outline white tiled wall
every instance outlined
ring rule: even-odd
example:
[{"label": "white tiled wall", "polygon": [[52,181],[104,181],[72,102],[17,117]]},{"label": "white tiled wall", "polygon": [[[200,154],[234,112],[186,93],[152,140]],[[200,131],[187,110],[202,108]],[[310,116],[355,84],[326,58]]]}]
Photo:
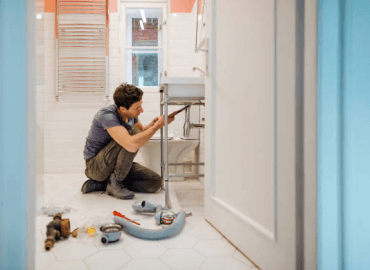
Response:
[{"label": "white tiled wall", "polygon": [[[171,76],[190,76],[199,77],[200,75],[199,71],[193,71],[192,67],[198,67],[204,71],[203,64],[204,66],[205,57],[203,53],[194,53],[195,45],[195,15],[194,11],[191,13],[185,13],[169,14],[168,19],[169,47],[169,65],[170,69],[169,74]],[[197,130],[195,129],[190,131],[193,133],[198,133],[198,137],[200,140],[200,144],[198,148],[185,159],[194,162],[204,162],[204,129]],[[192,115],[196,114],[196,117],[192,119],[196,124],[200,120],[202,124],[206,123],[202,119],[204,116],[204,106],[197,107],[195,105],[191,113]],[[194,167],[191,173],[203,173],[204,171],[202,166],[197,167],[199,168]],[[183,133],[182,128],[184,119],[180,118],[180,125],[175,127]],[[203,178],[199,179],[203,182]]]},{"label": "white tiled wall", "polygon": [[[64,93],[60,95],[59,100],[55,100],[54,95],[55,75],[55,52],[54,13],[45,13],[43,18],[44,26],[43,32],[44,44],[44,64],[43,69],[44,87],[39,89],[38,93],[39,99],[38,107],[39,115],[38,121],[44,135],[44,173],[69,173],[84,172],[85,166],[82,153],[86,137],[93,117],[98,109],[113,102],[111,98],[116,87],[120,84],[119,77],[119,44],[118,40],[119,26],[119,18],[117,13],[111,13],[109,17],[109,82],[110,100],[106,100],[103,93]],[[199,56],[194,53],[194,46],[191,42],[195,24],[190,21],[192,15],[183,13],[174,15],[169,12],[166,26],[169,34],[168,47],[169,76],[199,76],[199,73],[192,71],[192,67],[197,63]],[[143,98],[145,111],[141,116],[140,120],[145,124],[151,121],[154,117],[159,115],[159,93],[145,93]],[[169,132],[182,137],[184,120],[182,114],[176,121],[171,124]],[[200,149],[190,155],[188,159],[203,161],[204,136],[201,135]],[[192,132],[203,134],[203,130],[192,130]],[[172,106],[169,111],[177,110],[176,106]],[[199,108],[193,108],[194,112],[199,112]],[[204,115],[204,108],[201,108],[201,115]],[[139,154],[136,161],[141,161]]]}]

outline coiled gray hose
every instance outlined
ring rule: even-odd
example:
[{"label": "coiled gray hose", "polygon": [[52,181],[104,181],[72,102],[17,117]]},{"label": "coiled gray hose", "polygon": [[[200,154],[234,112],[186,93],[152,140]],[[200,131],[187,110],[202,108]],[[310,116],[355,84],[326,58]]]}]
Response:
[{"label": "coiled gray hose", "polygon": [[139,238],[152,240],[156,240],[163,239],[175,234],[180,231],[184,224],[185,218],[185,211],[180,211],[172,224],[165,227],[157,230],[149,229],[142,228],[123,218],[116,216],[114,218],[115,223],[121,224],[123,226],[123,230],[132,235]]}]

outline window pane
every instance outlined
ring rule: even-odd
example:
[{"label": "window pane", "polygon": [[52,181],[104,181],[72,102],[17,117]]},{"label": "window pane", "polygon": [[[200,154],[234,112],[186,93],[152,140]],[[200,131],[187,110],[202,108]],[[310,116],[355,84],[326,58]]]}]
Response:
[{"label": "window pane", "polygon": [[159,76],[162,71],[162,50],[152,50],[126,49],[126,81],[137,86],[158,86],[159,82]]},{"label": "window pane", "polygon": [[147,18],[147,22],[145,23],[141,23],[142,19],[134,18],[132,20],[132,46],[158,46],[158,30],[157,32],[158,24],[158,19],[156,18]]},{"label": "window pane", "polygon": [[159,27],[163,20],[162,15],[162,9],[126,9],[126,46],[162,46],[162,31],[159,31]]}]

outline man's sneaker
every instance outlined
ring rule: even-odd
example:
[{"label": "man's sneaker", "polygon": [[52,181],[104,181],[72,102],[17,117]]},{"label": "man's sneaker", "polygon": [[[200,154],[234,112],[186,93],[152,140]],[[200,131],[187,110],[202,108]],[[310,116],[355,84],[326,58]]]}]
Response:
[{"label": "man's sneaker", "polygon": [[108,182],[108,184],[106,188],[106,193],[107,191],[108,195],[115,197],[115,198],[125,200],[134,198],[134,192],[128,190],[123,184],[123,180],[113,180],[109,179]]},{"label": "man's sneaker", "polygon": [[97,181],[90,179],[88,179],[83,185],[81,189],[81,192],[84,194],[92,192],[101,191],[105,191],[108,183],[108,180],[102,181]]}]

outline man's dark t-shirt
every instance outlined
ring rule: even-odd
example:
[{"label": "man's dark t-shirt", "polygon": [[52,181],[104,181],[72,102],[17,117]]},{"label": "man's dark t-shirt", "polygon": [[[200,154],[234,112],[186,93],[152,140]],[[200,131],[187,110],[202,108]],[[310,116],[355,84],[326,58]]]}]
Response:
[{"label": "man's dark t-shirt", "polygon": [[129,118],[127,123],[122,119],[117,110],[115,105],[110,105],[99,110],[94,117],[91,128],[90,129],[86,141],[83,154],[85,160],[96,156],[107,144],[113,140],[109,134],[106,129],[112,127],[117,126],[121,126],[125,127],[128,131],[131,130],[135,123],[138,122],[138,118]]}]

